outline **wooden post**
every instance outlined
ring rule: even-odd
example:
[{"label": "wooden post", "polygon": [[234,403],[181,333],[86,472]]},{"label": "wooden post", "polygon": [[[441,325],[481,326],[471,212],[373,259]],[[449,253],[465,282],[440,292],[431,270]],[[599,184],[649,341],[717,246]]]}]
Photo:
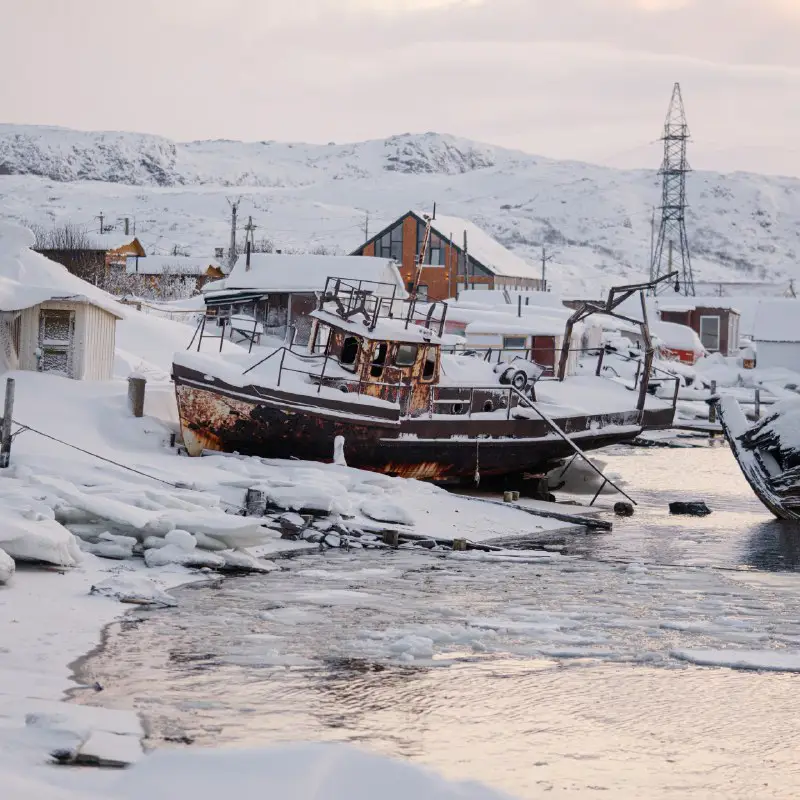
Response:
[{"label": "wooden post", "polygon": [[383,542],[387,545],[393,547],[398,547],[399,543],[399,532],[395,530],[385,530],[383,533]]},{"label": "wooden post", "polygon": [[249,488],[246,493],[245,502],[245,516],[264,516],[266,512],[267,502],[265,491],[252,488]]},{"label": "wooden post", "polygon": [[11,434],[15,389],[15,380],[12,378],[8,378],[6,384],[4,410],[0,432],[0,468],[7,468],[10,463],[10,455],[12,438]]},{"label": "wooden post", "polygon": [[139,418],[144,416],[144,408],[146,379],[139,376],[132,376],[128,378],[128,406],[133,416]]},{"label": "wooden post", "polygon": [[[709,413],[708,420],[711,424],[716,422],[716,403],[709,403]],[[716,381],[711,380],[711,396],[716,395],[717,387]]]},{"label": "wooden post", "polygon": [[760,419],[761,413],[761,405],[760,388],[755,388],[755,416],[757,420]]},{"label": "wooden post", "polygon": [[455,538],[452,543],[452,547],[453,551],[467,551],[467,540],[463,539]]}]

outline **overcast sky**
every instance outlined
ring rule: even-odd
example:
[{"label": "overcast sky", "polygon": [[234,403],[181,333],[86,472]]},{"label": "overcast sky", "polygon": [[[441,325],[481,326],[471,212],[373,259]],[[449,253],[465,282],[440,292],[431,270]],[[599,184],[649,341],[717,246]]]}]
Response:
[{"label": "overcast sky", "polygon": [[447,132],[552,157],[587,160],[617,166],[657,166],[660,158],[658,139],[674,81],[681,81],[693,140],[690,160],[696,169],[745,170],[800,175],[800,0],[123,0],[0,0],[0,117],[6,122],[53,124],[86,129],[143,131],[180,139],[223,138],[257,140],[353,141],[405,132]]}]

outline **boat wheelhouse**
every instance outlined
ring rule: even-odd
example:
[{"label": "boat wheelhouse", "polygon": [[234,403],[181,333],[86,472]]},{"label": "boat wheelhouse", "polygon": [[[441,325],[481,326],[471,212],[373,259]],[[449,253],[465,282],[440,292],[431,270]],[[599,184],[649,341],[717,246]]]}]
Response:
[{"label": "boat wheelhouse", "polygon": [[[344,454],[350,466],[444,483],[474,480],[476,476],[536,476],[562,458],[573,455],[578,447],[587,450],[633,439],[645,427],[669,427],[675,406],[623,384],[594,375],[566,375],[564,369],[551,378],[531,358],[517,357],[494,363],[478,353],[446,352],[443,343],[447,314],[447,303],[425,304],[422,320],[413,294],[409,299],[396,286],[329,277],[314,313],[308,347],[281,346],[271,350],[208,355],[202,352],[200,335],[196,350],[175,354],[173,370],[184,445],[191,456],[208,449],[271,457],[332,461],[335,437],[345,437]],[[569,343],[576,320],[564,336]]]}]

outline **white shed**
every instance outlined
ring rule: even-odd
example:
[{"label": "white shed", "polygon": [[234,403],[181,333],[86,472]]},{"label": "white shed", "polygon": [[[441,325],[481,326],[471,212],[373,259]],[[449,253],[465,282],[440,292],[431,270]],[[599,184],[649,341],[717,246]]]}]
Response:
[{"label": "white shed", "polygon": [[20,309],[3,308],[0,312],[0,365],[6,368],[54,373],[78,380],[109,380],[113,376],[116,322],[122,316],[81,296],[64,297],[54,296],[32,306]]},{"label": "white shed", "polygon": [[0,372],[14,369],[49,372],[80,380],[106,380],[112,378],[114,366],[116,323],[125,316],[122,308],[103,292],[71,275],[60,265],[29,249],[32,238],[28,230],[3,222],[0,226]]}]

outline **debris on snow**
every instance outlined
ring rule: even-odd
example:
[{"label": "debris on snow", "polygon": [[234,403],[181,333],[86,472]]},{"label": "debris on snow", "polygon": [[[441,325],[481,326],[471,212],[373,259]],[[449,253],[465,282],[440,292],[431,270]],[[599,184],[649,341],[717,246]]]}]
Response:
[{"label": "debris on snow", "polygon": [[669,503],[669,509],[671,514],[681,515],[702,516],[706,516],[712,513],[704,501],[693,501],[689,502],[679,501]]}]

